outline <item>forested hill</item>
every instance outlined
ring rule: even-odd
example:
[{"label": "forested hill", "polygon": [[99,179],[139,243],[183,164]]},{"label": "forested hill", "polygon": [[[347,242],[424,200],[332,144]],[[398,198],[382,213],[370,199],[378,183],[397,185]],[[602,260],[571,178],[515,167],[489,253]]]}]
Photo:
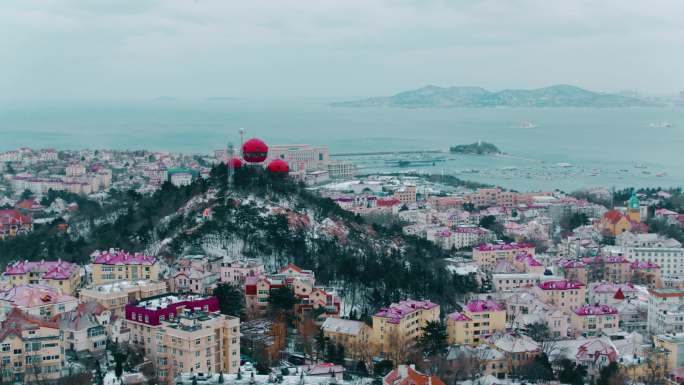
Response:
[{"label": "forested hill", "polygon": [[[94,250],[113,247],[146,252],[162,257],[169,257],[198,252],[220,252],[230,255],[260,258],[272,268],[291,262],[314,271],[320,283],[335,285],[344,289],[345,297],[358,302],[353,306],[372,309],[406,297],[431,299],[448,306],[456,304],[457,295],[477,289],[474,278],[455,275],[444,268],[443,259],[448,256],[446,251],[423,239],[403,235],[400,226],[387,227],[369,224],[361,218],[343,210],[330,199],[322,198],[289,179],[271,175],[258,167],[236,171],[233,185],[228,189],[226,166],[220,165],[213,168],[208,180],[201,179],[186,187],[177,188],[167,183],[153,195],[143,196],[134,192],[111,192],[111,199],[105,204],[90,203],[67,221],[71,230],[65,234],[58,232],[56,223],[39,228],[29,235],[0,243],[0,255],[3,263],[18,259],[63,259],[85,263]],[[207,208],[210,216],[203,216]]]}]

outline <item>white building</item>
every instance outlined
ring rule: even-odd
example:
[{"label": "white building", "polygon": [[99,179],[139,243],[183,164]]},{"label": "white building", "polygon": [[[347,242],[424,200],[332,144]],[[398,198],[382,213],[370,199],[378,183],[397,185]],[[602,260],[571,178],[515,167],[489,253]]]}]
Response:
[{"label": "white building", "polygon": [[648,314],[647,327],[649,333],[656,334],[678,333],[684,332],[684,290],[680,289],[649,289],[650,295],[648,305]]},{"label": "white building", "polygon": [[305,172],[317,170],[322,170],[326,168],[329,160],[329,151],[327,146],[312,146],[304,144],[294,144],[292,145],[275,145],[269,146],[268,156],[266,163],[276,159],[281,159],[286,161],[289,165],[291,170],[297,172],[301,171]]},{"label": "white building", "polygon": [[191,185],[193,177],[191,173],[175,173],[170,176],[170,181],[173,185],[178,187]]}]

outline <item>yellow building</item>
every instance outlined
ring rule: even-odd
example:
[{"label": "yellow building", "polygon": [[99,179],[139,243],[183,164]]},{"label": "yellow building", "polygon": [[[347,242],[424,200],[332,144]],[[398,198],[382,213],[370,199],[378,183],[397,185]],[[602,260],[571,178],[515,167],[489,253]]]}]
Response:
[{"label": "yellow building", "polygon": [[153,355],[156,359],[157,375],[159,379],[172,383],[175,377],[185,372],[208,373],[237,373],[240,366],[240,322],[239,318],[221,314],[217,312],[192,311],[188,309],[180,314],[174,322],[165,321],[157,332],[155,338],[155,347]]},{"label": "yellow building", "polygon": [[534,257],[535,255],[535,245],[528,243],[506,243],[502,244],[483,244],[473,247],[473,261],[482,269],[486,271],[492,270],[499,260],[505,260],[512,263],[517,255],[524,254]]},{"label": "yellow building", "polygon": [[14,307],[3,322],[0,329],[0,360],[1,365],[0,376],[3,383],[40,383],[46,381],[55,381],[61,377],[62,362],[64,357],[62,352],[63,340],[59,327],[56,323],[47,321],[24,314],[20,309]]},{"label": "yellow building", "polygon": [[653,340],[656,347],[663,349],[667,352],[667,370],[670,371],[679,368],[684,367],[684,333],[679,333],[675,334],[662,334],[654,336]]},{"label": "yellow building", "polygon": [[329,339],[332,343],[344,346],[347,357],[357,360],[369,359],[372,353],[369,344],[370,343],[371,329],[365,322],[330,317],[326,319],[321,328],[325,337]]},{"label": "yellow building", "polygon": [[497,303],[491,300],[476,300],[470,302],[464,307],[463,312],[457,312],[450,314],[447,318],[447,328],[448,340],[450,344],[459,344],[478,345],[483,342],[482,338],[491,334],[497,331],[505,331],[506,325],[506,312],[504,307]]},{"label": "yellow building", "polygon": [[585,304],[586,292],[586,286],[579,282],[564,280],[548,280],[537,285],[537,294],[543,301],[560,309],[569,311]]},{"label": "yellow building", "polygon": [[603,334],[610,335],[619,331],[619,321],[618,310],[611,306],[603,304],[598,305],[584,305],[576,308],[571,311],[571,326],[573,331],[577,337],[581,335],[587,337],[599,336]]},{"label": "yellow building", "polygon": [[22,261],[7,265],[3,274],[8,280],[11,287],[15,287],[27,284],[38,284],[50,286],[64,294],[74,295],[81,283],[80,270],[76,264],[60,260],[54,261]]},{"label": "yellow building", "polygon": [[131,331],[131,343],[141,348],[155,363],[158,379],[169,384],[181,373],[193,372],[198,373],[237,373],[240,363],[240,318],[219,314],[218,309],[218,301],[216,297],[204,297],[197,295],[165,295],[126,305],[125,324]]},{"label": "yellow building", "polygon": [[394,198],[398,200],[404,204],[408,204],[415,203],[417,199],[417,190],[415,185],[407,185],[394,192]]},{"label": "yellow building", "polygon": [[159,280],[159,265],[155,257],[144,255],[139,253],[131,254],[124,251],[112,250],[96,253],[91,264],[92,276],[92,283],[96,285],[116,281]]},{"label": "yellow building", "polygon": [[422,334],[422,329],[429,321],[439,321],[440,311],[440,306],[429,301],[406,300],[391,305],[387,308],[383,308],[372,317],[372,328],[371,341],[376,351],[385,353],[396,362],[403,361],[408,353],[408,349],[414,345]]},{"label": "yellow building", "polygon": [[631,230],[634,222],[630,220],[630,217],[617,210],[613,209],[608,211],[603,215],[598,223],[599,230],[611,234],[612,236],[616,236],[620,234]]}]

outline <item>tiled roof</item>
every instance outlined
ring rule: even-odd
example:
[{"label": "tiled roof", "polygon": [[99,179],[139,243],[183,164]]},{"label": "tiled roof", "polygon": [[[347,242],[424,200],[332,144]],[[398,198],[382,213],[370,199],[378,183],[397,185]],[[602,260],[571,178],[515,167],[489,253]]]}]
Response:
[{"label": "tiled roof", "polygon": [[8,335],[15,335],[21,338],[22,331],[29,330],[34,330],[43,327],[47,328],[58,329],[59,327],[56,323],[40,319],[26,314],[18,308],[14,307],[10,311],[6,316],[5,320],[0,324],[0,341],[3,341]]},{"label": "tiled roof", "polygon": [[607,315],[618,314],[617,309],[611,306],[607,305],[584,305],[574,309],[575,314],[580,316],[603,315]]},{"label": "tiled roof", "polygon": [[481,251],[496,251],[515,250],[529,248],[534,248],[535,246],[530,243],[517,243],[513,243],[493,244],[482,244],[475,247],[474,250]]},{"label": "tiled roof", "polygon": [[430,301],[423,301],[411,300],[409,299],[389,306],[388,308],[383,308],[374,315],[378,317],[389,318],[388,322],[396,324],[400,323],[401,319],[410,314],[420,310],[428,310],[437,307],[438,305]]},{"label": "tiled roof", "polygon": [[50,304],[56,304],[65,303],[78,300],[76,298],[68,295],[62,294],[57,290],[50,286],[33,284],[27,284],[25,285],[21,285],[0,293],[0,300],[3,301],[10,302],[14,305],[19,307],[28,308]]},{"label": "tiled roof", "polygon": [[449,314],[447,317],[452,320],[455,321],[471,321],[472,319],[464,314],[460,312],[456,312]]},{"label": "tiled roof", "polygon": [[469,302],[466,306],[466,308],[469,312],[474,313],[484,312],[501,311],[503,310],[503,307],[498,303],[492,300],[474,300]]},{"label": "tiled roof", "polygon": [[140,253],[131,254],[121,250],[110,250],[97,253],[94,262],[95,264],[114,265],[152,265],[156,263],[156,258],[152,256],[148,256]]},{"label": "tiled roof", "polygon": [[400,367],[394,369],[383,378],[383,384],[386,385],[445,385],[443,381],[437,377],[423,374],[418,372],[410,366],[400,365]]},{"label": "tiled roof", "polygon": [[68,279],[78,270],[78,266],[76,264],[60,260],[56,261],[22,261],[7,265],[4,274],[7,275],[22,275],[28,273],[42,273],[41,278],[48,279]]},{"label": "tiled roof", "polygon": [[582,283],[574,281],[562,280],[548,280],[550,281],[541,282],[538,286],[543,290],[565,290],[578,289],[584,286]]}]

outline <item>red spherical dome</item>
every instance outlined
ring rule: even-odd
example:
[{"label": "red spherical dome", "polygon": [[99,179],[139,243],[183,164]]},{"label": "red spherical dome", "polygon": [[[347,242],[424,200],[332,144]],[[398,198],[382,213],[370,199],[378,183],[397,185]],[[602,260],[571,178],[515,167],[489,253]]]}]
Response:
[{"label": "red spherical dome", "polygon": [[273,173],[280,173],[285,174],[289,172],[289,166],[287,162],[283,160],[279,159],[275,159],[269,163],[267,167],[268,171],[269,171]]},{"label": "red spherical dome", "polygon": [[238,169],[242,167],[242,161],[238,158],[234,157],[236,158],[231,158],[227,163],[228,167],[234,169]]},{"label": "red spherical dome", "polygon": [[243,158],[246,162],[253,163],[260,163],[264,161],[267,157],[268,153],[268,147],[261,139],[253,138],[248,140],[243,144],[242,149]]}]

